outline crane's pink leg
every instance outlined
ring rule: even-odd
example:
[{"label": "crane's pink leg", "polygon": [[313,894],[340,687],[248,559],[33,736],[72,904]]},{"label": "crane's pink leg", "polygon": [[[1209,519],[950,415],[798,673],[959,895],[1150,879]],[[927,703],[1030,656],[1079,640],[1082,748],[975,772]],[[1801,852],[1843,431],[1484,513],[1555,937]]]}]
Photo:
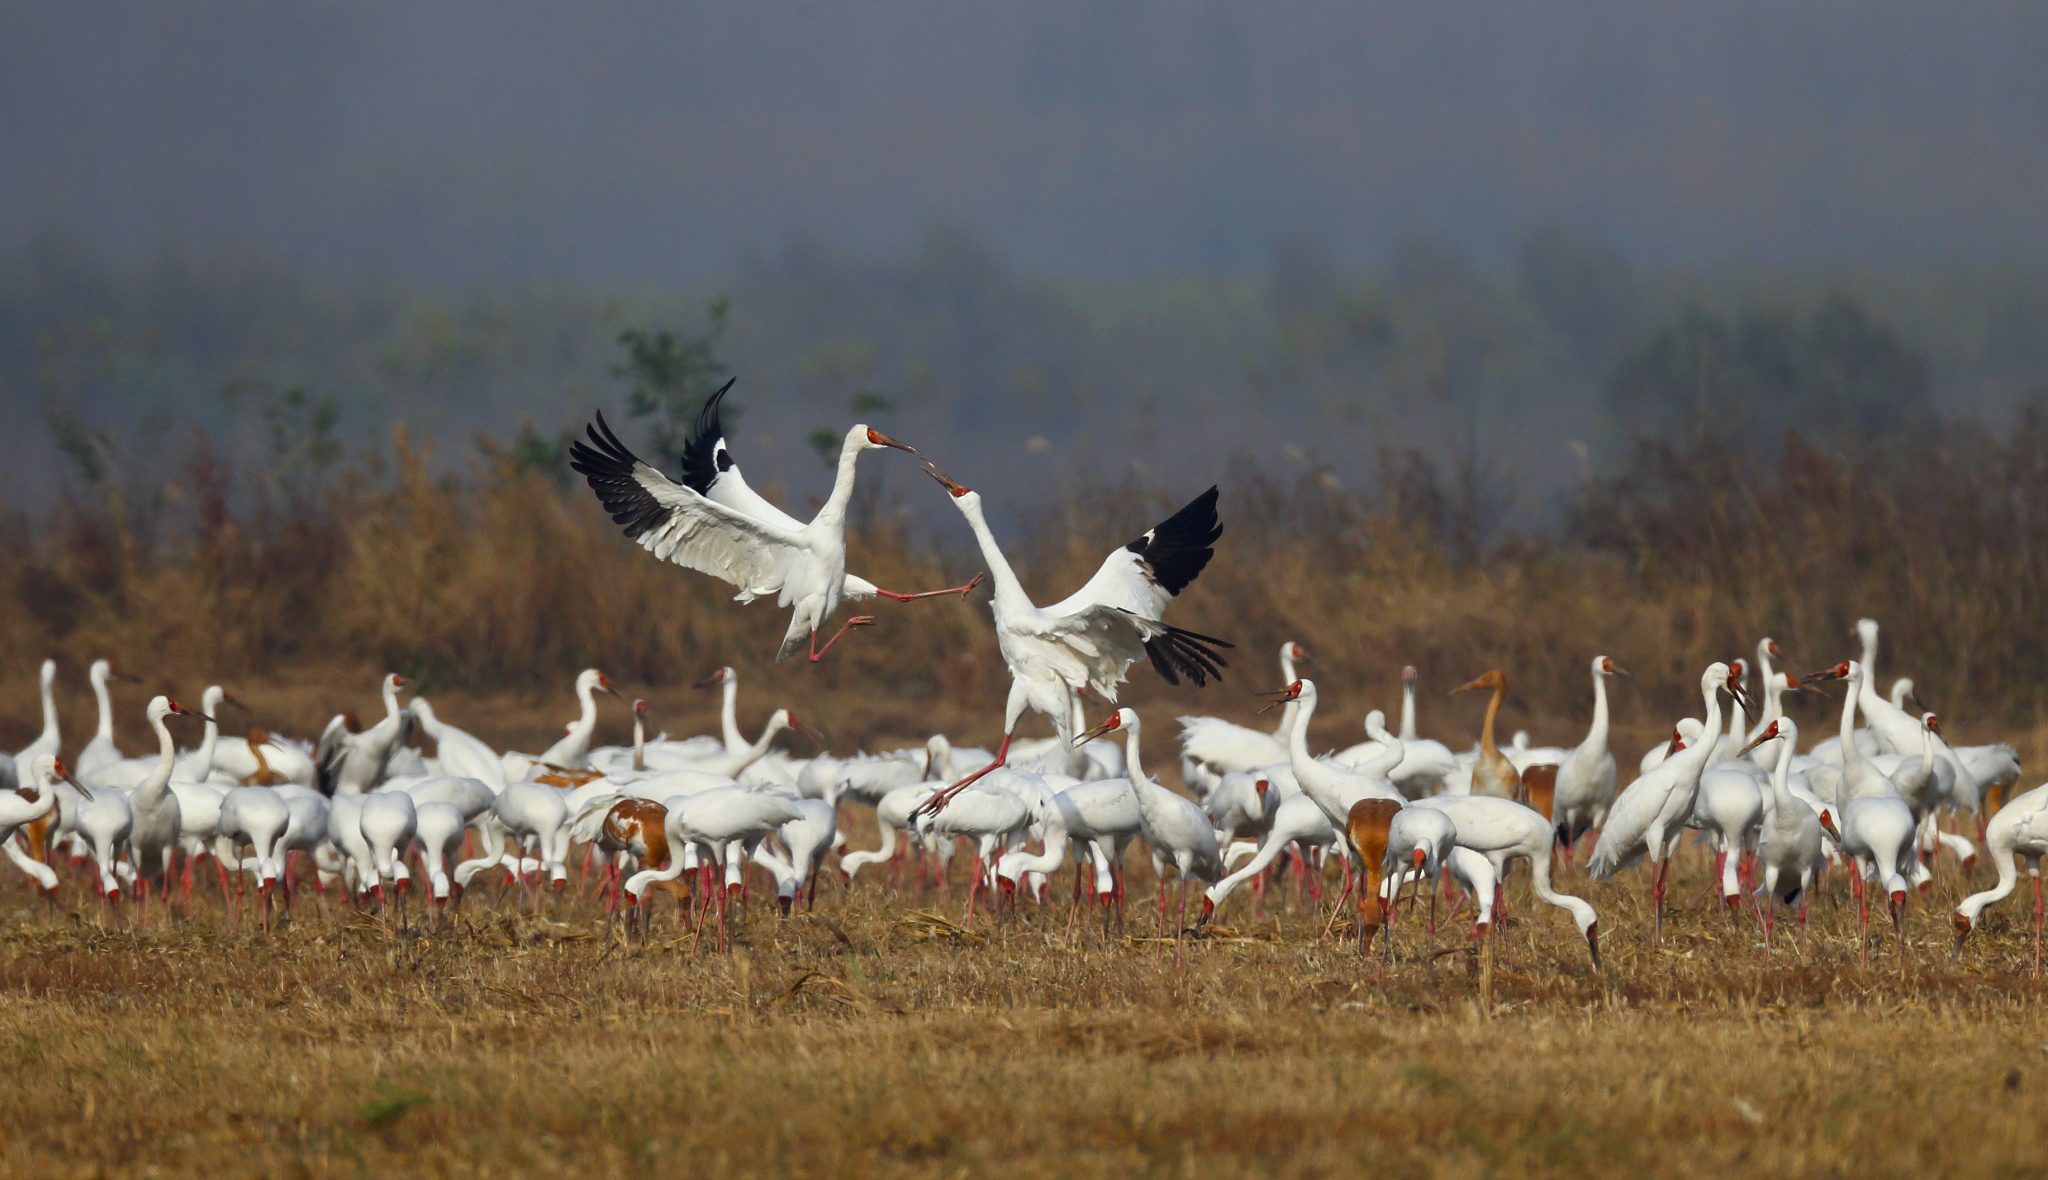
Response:
[{"label": "crane's pink leg", "polygon": [[912,814],[912,818],[927,814],[934,815],[943,810],[948,803],[967,787],[994,770],[1006,766],[1007,754],[1014,736],[1012,732],[1005,734],[993,761],[958,781],[928,797]]},{"label": "crane's pink leg", "polygon": [[1867,943],[1868,909],[1867,896],[1860,867],[1852,865],[1851,870],[1852,886],[1859,909],[1859,965],[1867,967]]},{"label": "crane's pink leg", "polygon": [[2044,918],[2043,884],[2038,876],[2032,879],[2035,905],[2034,920],[2034,974],[2038,978],[2042,972],[2042,934]]},{"label": "crane's pink leg", "polygon": [[1652,878],[1651,895],[1653,914],[1653,946],[1661,946],[1661,934],[1662,912],[1665,887],[1665,873],[1669,858],[1659,858]]},{"label": "crane's pink leg", "polygon": [[877,587],[876,594],[898,602],[908,602],[950,595],[958,595],[964,598],[986,579],[986,572],[979,572],[968,582],[959,586],[917,593],[901,593]]},{"label": "crane's pink leg", "polygon": [[825,644],[822,648],[818,647],[815,629],[811,634],[810,641],[811,649],[808,658],[809,662],[814,663],[820,662],[827,652],[851,629],[873,624],[876,620],[872,616],[858,615],[847,619],[841,627]]}]

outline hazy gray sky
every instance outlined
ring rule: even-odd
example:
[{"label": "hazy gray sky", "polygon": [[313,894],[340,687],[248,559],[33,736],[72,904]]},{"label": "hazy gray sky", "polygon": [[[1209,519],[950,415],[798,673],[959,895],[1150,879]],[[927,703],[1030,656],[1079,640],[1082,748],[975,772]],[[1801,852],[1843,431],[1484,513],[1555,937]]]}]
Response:
[{"label": "hazy gray sky", "polygon": [[850,4],[110,4],[8,0],[0,6],[0,249],[57,228],[95,242],[116,258],[144,256],[170,238],[204,250],[249,248],[319,270],[406,280],[549,279],[701,283],[803,235],[859,250],[891,250],[937,219],[986,235],[1029,271],[1103,276],[1258,268],[1289,238],[1328,242],[1341,260],[1374,261],[1406,238],[1446,239],[1485,256],[1546,221],[1653,262],[1935,263],[2048,260],[2048,7],[2037,3],[1425,4],[1292,3]]}]

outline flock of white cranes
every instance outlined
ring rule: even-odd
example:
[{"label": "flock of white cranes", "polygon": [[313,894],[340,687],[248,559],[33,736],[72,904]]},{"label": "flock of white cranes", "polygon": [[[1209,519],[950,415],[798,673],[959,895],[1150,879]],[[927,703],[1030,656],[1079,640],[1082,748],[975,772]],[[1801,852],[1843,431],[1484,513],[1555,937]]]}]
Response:
[{"label": "flock of white cranes", "polygon": [[[0,849],[48,895],[72,864],[118,921],[123,897],[189,907],[208,872],[237,912],[253,887],[266,929],[305,883],[386,909],[401,923],[415,882],[437,911],[481,878],[516,886],[535,907],[595,863],[608,916],[627,906],[643,929],[656,890],[692,904],[694,925],[726,935],[729,906],[765,874],[784,913],[811,902],[832,857],[848,883],[880,864],[937,887],[957,848],[971,849],[967,914],[1049,900],[1049,879],[1071,867],[1070,927],[1085,896],[1121,925],[1127,847],[1142,840],[1156,873],[1161,932],[1168,926],[1168,879],[1180,890],[1174,941],[1189,930],[1189,890],[1202,886],[1198,931],[1247,883],[1258,907],[1269,879],[1285,871],[1315,890],[1329,859],[1344,866],[1332,926],[1351,897],[1361,950],[1420,898],[1435,912],[1439,884],[1472,908],[1475,936],[1499,930],[1514,863],[1527,861],[1534,898],[1566,913],[1598,968],[1600,917],[1587,897],[1558,888],[1581,854],[1594,881],[1646,860],[1653,941],[1661,938],[1668,868],[1688,829],[1712,850],[1714,887],[1732,915],[1749,906],[1769,947],[1779,905],[1795,904],[1803,927],[1807,896],[1834,865],[1852,882],[1866,949],[1870,891],[1883,896],[1896,932],[1914,888],[1928,884],[1942,855],[1973,867],[1982,843],[1997,883],[1962,900],[1953,917],[1958,952],[1988,906],[2012,893],[2022,859],[2033,881],[2036,971],[2040,970],[2041,856],[2048,851],[2048,786],[2006,800],[2021,772],[2009,746],[1950,747],[1934,714],[1912,712],[1909,680],[1885,697],[1876,688],[1877,624],[1859,623],[1860,659],[1800,677],[1775,666],[1777,643],[1702,671],[1700,717],[1680,720],[1623,781],[1610,748],[1608,682],[1627,673],[1607,656],[1590,660],[1591,725],[1574,747],[1499,746],[1494,733],[1508,678],[1495,670],[1453,690],[1489,693],[1478,744],[1461,753],[1417,733],[1415,669],[1404,670],[1398,724],[1367,712],[1364,743],[1318,754],[1307,736],[1320,700],[1302,644],[1281,644],[1272,731],[1210,717],[1180,717],[1181,794],[1145,774],[1138,713],[1112,706],[1090,727],[1089,702],[1107,702],[1142,657],[1170,684],[1218,679],[1229,643],[1164,623],[1165,608],[1202,573],[1221,534],[1214,487],[1109,556],[1079,591],[1047,607],[1033,603],[989,528],[976,493],[926,462],[971,529],[988,572],[999,649],[1013,678],[996,749],[967,749],[938,734],[916,748],[849,756],[791,757],[776,739],[803,726],[783,708],[751,739],[737,723],[738,675],[728,666],[700,684],[723,692],[720,733],[679,739],[651,733],[647,702],[633,700],[631,747],[593,745],[608,677],[592,668],[575,679],[578,712],[559,738],[534,753],[501,751],[444,719],[396,673],[381,681],[382,715],[366,727],[338,714],[313,744],[267,734],[223,735],[219,715],[236,699],[210,686],[195,710],[158,695],[144,709],[156,752],[125,758],[117,745],[109,661],[91,665],[98,728],[71,763],[62,760],[52,660],[42,666],[43,733],[0,769]],[[847,431],[831,496],[808,524],[787,516],[746,485],[718,423],[726,386],[710,399],[684,452],[681,483],[640,460],[599,419],[571,459],[624,531],[658,557],[729,581],[741,601],[772,595],[793,613],[781,650],[820,659],[866,615],[818,639],[844,598],[967,596],[984,578],[924,594],[888,591],[846,573],[844,524],[859,454],[873,448],[914,449],[862,424]],[[1832,735],[1802,753],[1788,702],[1834,681],[1847,688]],[[873,808],[880,847],[848,849],[839,818],[847,807]],[[1052,721],[1051,741],[1017,740],[1027,710]],[[181,750],[173,722],[199,735]]]}]

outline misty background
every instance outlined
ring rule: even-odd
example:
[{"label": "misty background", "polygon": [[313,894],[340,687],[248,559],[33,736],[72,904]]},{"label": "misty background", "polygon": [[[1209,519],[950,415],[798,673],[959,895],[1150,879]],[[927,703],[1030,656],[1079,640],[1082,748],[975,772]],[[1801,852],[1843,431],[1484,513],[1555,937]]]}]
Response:
[{"label": "misty background", "polygon": [[[621,333],[666,331],[707,345],[739,382],[735,449],[755,480],[814,495],[827,479],[810,437],[863,416],[918,444],[1002,506],[1063,486],[1133,480],[1185,495],[1245,461],[1387,496],[1426,482],[1430,510],[1480,544],[1516,523],[1542,526],[1583,483],[1625,469],[1640,438],[1741,440],[1768,462],[1787,428],[1843,444],[1945,443],[1937,424],[2006,422],[2048,386],[2048,10],[2029,4],[1385,5],[1352,3],[1035,5],[36,4],[0,3],[0,407],[17,429],[0,492],[23,519],[65,495],[177,483],[200,437],[243,481],[281,480],[280,469],[376,467],[398,421],[451,477],[506,456],[542,468],[591,409],[621,416],[636,375]],[[885,481],[917,480],[907,466],[870,463]]]}]

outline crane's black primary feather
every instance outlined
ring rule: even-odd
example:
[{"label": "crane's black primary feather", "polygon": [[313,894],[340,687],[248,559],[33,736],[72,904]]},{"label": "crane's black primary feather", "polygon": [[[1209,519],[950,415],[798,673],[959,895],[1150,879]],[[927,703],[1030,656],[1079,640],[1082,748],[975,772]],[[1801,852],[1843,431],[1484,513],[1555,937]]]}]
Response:
[{"label": "crane's black primary feather", "polygon": [[682,482],[703,496],[708,494],[719,473],[730,468],[734,464],[728,452],[722,447],[723,431],[720,419],[720,403],[736,382],[736,377],[730,379],[710,397],[700,411],[694,429],[684,445],[681,460]]},{"label": "crane's black primary feather", "polygon": [[1232,648],[1233,644],[1216,638],[1169,626],[1164,633],[1146,642],[1145,648],[1154,668],[1167,683],[1178,686],[1183,675],[1197,687],[1204,687],[1209,679],[1222,680],[1222,668],[1227,667],[1227,661],[1215,648]]},{"label": "crane's black primary feather", "polygon": [[640,459],[616,437],[599,411],[594,424],[586,427],[590,443],[573,442],[570,451],[571,468],[583,475],[602,505],[629,538],[635,539],[665,522],[668,512],[634,474]]},{"label": "crane's black primary feather", "polygon": [[1148,566],[1156,583],[1176,596],[1199,575],[1213,556],[1213,545],[1223,532],[1217,513],[1218,488],[1212,486],[1206,492],[1126,546]]}]

